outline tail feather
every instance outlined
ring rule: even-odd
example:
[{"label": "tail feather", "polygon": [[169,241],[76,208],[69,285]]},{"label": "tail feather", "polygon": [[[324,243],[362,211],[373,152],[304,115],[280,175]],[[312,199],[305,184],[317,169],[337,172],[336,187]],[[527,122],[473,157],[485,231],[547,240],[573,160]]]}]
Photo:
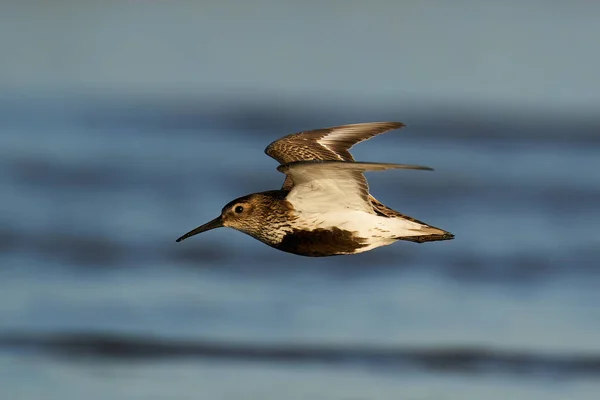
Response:
[{"label": "tail feather", "polygon": [[411,242],[421,243],[433,241],[448,240],[454,239],[454,235],[451,233],[436,227],[432,226],[408,216],[400,213],[386,206],[371,195],[368,196],[374,211],[378,214],[385,217],[402,219],[410,222],[416,225],[413,229],[409,229],[409,234],[397,237],[394,239],[398,240],[413,241]]},{"label": "tail feather", "polygon": [[412,242],[421,243],[433,241],[450,240],[454,239],[454,234],[445,231],[441,231],[444,233],[438,234],[427,234],[416,236],[408,236],[398,237],[395,239],[400,240],[410,241]]}]

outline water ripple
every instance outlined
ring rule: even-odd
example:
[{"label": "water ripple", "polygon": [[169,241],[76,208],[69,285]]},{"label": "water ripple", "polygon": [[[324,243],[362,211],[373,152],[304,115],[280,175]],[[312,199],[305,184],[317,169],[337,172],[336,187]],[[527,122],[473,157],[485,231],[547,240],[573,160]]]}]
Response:
[{"label": "water ripple", "polygon": [[355,365],[396,370],[422,370],[438,372],[453,372],[476,374],[493,371],[523,377],[550,376],[554,378],[572,378],[582,376],[600,376],[600,354],[566,354],[556,355],[473,347],[447,347],[429,348],[397,347],[380,347],[364,345],[353,346],[284,344],[267,344],[202,340],[186,341],[117,334],[88,332],[84,333],[70,333],[38,334],[26,332],[0,334],[0,348],[6,351],[33,351],[56,356],[152,361],[167,358],[208,359],[278,363],[316,363],[334,366]]}]

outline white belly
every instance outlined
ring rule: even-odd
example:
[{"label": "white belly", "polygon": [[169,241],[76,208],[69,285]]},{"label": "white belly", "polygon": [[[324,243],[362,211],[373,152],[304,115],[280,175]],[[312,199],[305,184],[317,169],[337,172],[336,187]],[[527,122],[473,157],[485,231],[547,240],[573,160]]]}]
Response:
[{"label": "white belly", "polygon": [[380,246],[388,245],[396,241],[399,237],[410,236],[417,236],[423,233],[418,232],[422,225],[408,220],[383,217],[377,215],[355,210],[346,210],[324,213],[297,213],[298,219],[296,223],[299,228],[310,229],[323,228],[321,229],[337,228],[351,232],[357,237],[369,245],[360,248],[357,252],[364,252]]}]

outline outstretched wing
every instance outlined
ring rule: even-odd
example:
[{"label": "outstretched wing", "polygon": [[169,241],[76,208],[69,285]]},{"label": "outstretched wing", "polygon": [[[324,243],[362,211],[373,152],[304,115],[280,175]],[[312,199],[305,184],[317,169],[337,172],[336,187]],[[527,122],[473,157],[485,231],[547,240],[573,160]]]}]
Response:
[{"label": "outstretched wing", "polygon": [[[352,124],[320,129],[292,134],[284,137],[270,144],[265,150],[266,154],[283,164],[301,161],[355,161],[348,149],[358,143],[388,131],[406,126],[400,122],[374,122],[368,123]],[[286,177],[282,190],[290,190],[292,186],[290,179]]]},{"label": "outstretched wing", "polygon": [[405,124],[398,122],[374,122],[368,123],[352,124],[295,133],[284,137],[270,144],[265,150],[266,154],[283,164],[299,161],[327,160],[348,161],[355,161],[348,150],[356,144],[393,129],[401,128]]},{"label": "outstretched wing", "polygon": [[285,199],[294,205],[295,210],[321,212],[329,210],[350,209],[359,210],[374,214],[373,207],[369,198],[369,188],[363,173],[367,171],[380,171],[390,169],[400,169],[431,170],[431,168],[422,166],[400,164],[335,161],[301,161],[280,165],[277,169],[285,174],[293,183],[293,187]]}]

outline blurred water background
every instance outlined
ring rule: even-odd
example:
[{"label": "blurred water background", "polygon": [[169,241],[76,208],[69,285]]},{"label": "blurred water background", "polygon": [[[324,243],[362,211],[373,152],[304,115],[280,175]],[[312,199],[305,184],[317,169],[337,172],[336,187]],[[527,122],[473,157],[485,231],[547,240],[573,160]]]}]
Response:
[{"label": "blurred water background", "polygon": [[[0,18],[0,399],[600,399],[600,113],[599,3],[583,1],[484,1],[172,2],[2,2]],[[262,149],[280,136],[302,130],[374,120],[400,120],[409,125],[354,148],[357,160],[425,164],[436,172],[400,171],[368,175],[373,194],[391,207],[454,233],[454,241],[421,244],[400,243],[355,256],[311,259],[278,252],[238,232],[221,228],[175,245],[174,238],[217,215],[224,204],[243,194],[278,188],[283,179]]]}]

